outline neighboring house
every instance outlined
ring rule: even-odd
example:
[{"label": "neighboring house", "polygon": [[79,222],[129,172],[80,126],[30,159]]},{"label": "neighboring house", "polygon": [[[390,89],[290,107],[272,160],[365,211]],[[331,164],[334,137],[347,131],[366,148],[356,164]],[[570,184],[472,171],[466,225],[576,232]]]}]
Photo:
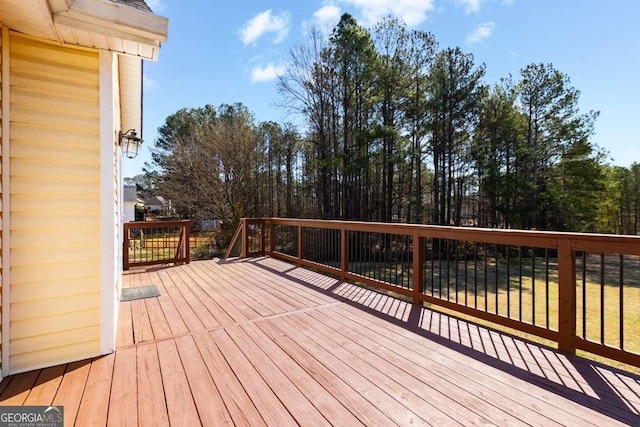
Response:
[{"label": "neighboring house", "polygon": [[175,213],[172,207],[171,201],[167,201],[167,200],[160,196],[152,196],[145,199],[144,202],[145,210],[148,215],[155,216],[165,216],[172,215]]},{"label": "neighboring house", "polygon": [[135,221],[136,215],[135,217],[136,206],[144,207],[144,200],[138,197],[136,187],[125,187],[123,190],[123,222],[131,222]]},{"label": "neighboring house", "polygon": [[2,376],[110,353],[114,351],[122,265],[121,196],[122,179],[120,175],[122,154],[118,146],[119,132],[134,129],[141,132],[142,59],[157,60],[160,45],[167,37],[167,19],[154,14],[143,0],[0,0],[0,104],[2,157],[1,186],[2,322],[1,370]]}]

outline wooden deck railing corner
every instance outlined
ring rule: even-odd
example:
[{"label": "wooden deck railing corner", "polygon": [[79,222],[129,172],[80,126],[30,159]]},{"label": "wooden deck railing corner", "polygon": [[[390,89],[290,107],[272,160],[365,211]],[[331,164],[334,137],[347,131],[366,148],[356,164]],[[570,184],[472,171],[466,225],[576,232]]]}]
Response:
[{"label": "wooden deck railing corner", "polygon": [[[341,279],[362,283],[409,297],[415,304],[430,303],[556,342],[559,350],[568,354],[581,350],[640,367],[640,336],[633,320],[640,314],[630,298],[632,292],[640,297],[640,274],[623,274],[631,268],[640,271],[640,237],[515,230],[497,230],[406,224],[396,224],[273,218],[244,218],[234,238],[242,237],[241,257],[266,255],[335,275]],[[620,263],[611,265],[608,254],[617,254]],[[617,278],[609,278],[611,269],[619,269]],[[617,329],[617,338],[609,331]],[[609,317],[619,324],[613,326]],[[600,260],[598,266],[591,259]]]},{"label": "wooden deck railing corner", "polygon": [[123,224],[123,269],[128,270],[134,266],[143,266],[172,263],[190,263],[190,229],[191,223],[188,219],[179,221],[154,221],[128,222]]}]

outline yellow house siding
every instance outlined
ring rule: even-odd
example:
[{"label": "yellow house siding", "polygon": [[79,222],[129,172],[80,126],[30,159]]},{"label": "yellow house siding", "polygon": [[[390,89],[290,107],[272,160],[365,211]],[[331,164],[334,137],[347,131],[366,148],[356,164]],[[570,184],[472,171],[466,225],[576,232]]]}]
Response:
[{"label": "yellow house siding", "polygon": [[61,46],[12,33],[10,39],[10,118],[11,128],[10,141],[11,289],[9,368],[13,373],[98,355],[100,351],[100,271],[101,267],[100,216],[100,142],[99,64],[97,51]]},{"label": "yellow house siding", "polygon": [[3,85],[4,87],[3,78],[3,44],[2,44],[4,28],[0,24],[0,376],[1,378],[2,366],[2,328],[2,290],[3,278],[2,274],[3,272],[2,268],[3,264],[2,258],[3,258],[2,236],[3,230],[1,219],[3,214],[2,191],[2,157],[3,127]]}]

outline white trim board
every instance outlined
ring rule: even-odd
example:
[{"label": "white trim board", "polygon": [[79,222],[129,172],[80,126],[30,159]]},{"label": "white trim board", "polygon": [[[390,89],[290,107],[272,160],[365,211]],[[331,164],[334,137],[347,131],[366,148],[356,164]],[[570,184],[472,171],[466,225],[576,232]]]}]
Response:
[{"label": "white trim board", "polygon": [[101,288],[100,350],[101,354],[108,354],[115,350],[116,331],[115,327],[117,320],[116,312],[117,308],[116,299],[115,255],[114,222],[114,195],[115,189],[114,176],[114,147],[116,136],[116,132],[114,128],[114,61],[117,60],[114,53],[100,49],[99,54],[100,113],[100,181],[101,263]]}]

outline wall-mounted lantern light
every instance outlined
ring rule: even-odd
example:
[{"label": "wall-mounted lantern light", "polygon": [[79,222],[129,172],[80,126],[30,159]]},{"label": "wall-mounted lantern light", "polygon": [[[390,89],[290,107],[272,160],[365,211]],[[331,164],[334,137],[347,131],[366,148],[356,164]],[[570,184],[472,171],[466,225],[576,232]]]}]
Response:
[{"label": "wall-mounted lantern light", "polygon": [[119,132],[119,144],[127,158],[133,159],[137,156],[139,148],[142,144],[143,140],[137,136],[137,132],[133,129],[130,129],[125,132]]}]

